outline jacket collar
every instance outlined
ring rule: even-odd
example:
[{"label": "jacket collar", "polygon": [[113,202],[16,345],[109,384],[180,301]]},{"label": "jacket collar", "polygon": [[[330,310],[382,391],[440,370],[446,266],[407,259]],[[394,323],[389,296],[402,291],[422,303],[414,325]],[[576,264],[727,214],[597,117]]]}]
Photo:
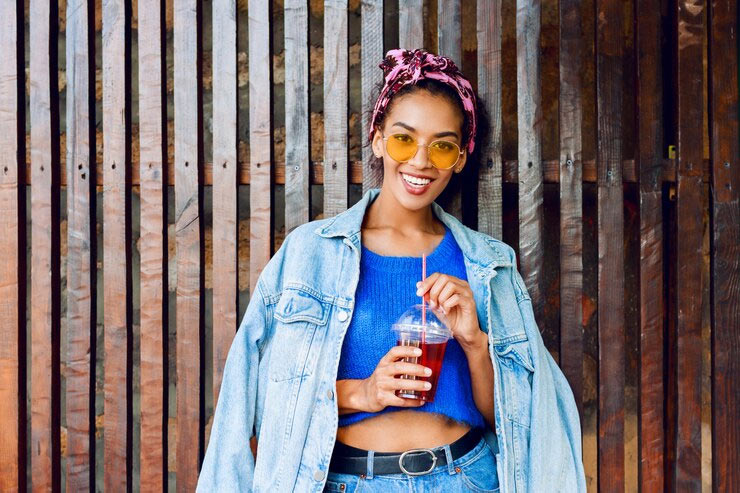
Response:
[{"label": "jacket collar", "polygon": [[[434,201],[432,207],[434,213],[451,231],[466,258],[482,272],[501,266],[512,266],[511,260],[502,246],[504,244],[486,235],[466,227],[455,217],[447,212]],[[372,188],[367,190],[356,204],[318,226],[313,232],[323,237],[343,237],[348,239],[359,251],[361,226],[368,206],[375,200],[380,192],[380,188]]]}]

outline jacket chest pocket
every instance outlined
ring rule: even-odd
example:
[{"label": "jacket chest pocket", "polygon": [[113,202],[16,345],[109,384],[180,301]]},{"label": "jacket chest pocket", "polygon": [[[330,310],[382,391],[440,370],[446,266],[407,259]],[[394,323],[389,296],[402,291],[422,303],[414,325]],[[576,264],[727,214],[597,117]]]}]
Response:
[{"label": "jacket chest pocket", "polygon": [[274,311],[275,325],[275,332],[269,372],[270,379],[274,381],[282,381],[310,376],[316,364],[311,361],[312,354],[311,350],[319,330],[326,326],[331,305],[322,301],[307,291],[299,288],[286,288],[282,293]]},{"label": "jacket chest pocket", "polygon": [[507,410],[507,417],[514,422],[529,429],[532,392],[532,378],[534,370],[528,340],[523,333],[520,338],[516,338],[505,343],[494,343],[494,349],[502,366],[505,397],[508,403]]}]

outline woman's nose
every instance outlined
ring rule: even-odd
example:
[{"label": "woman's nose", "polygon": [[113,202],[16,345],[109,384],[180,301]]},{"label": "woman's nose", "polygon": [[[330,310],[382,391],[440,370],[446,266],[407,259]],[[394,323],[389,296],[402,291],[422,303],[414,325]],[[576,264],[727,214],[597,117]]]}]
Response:
[{"label": "woman's nose", "polygon": [[426,145],[418,145],[416,154],[409,160],[409,164],[417,168],[422,169],[426,168],[431,166],[428,159],[428,151]]}]

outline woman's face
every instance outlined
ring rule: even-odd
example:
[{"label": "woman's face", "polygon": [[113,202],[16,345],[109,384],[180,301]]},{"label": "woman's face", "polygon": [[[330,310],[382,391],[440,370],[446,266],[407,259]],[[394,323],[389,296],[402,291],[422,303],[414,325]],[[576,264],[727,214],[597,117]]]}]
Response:
[{"label": "woman's face", "polygon": [[[419,90],[393,101],[390,112],[386,114],[382,128],[375,132],[372,144],[373,151],[376,157],[382,157],[384,167],[383,188],[392,193],[399,203],[408,210],[417,210],[429,205],[441,194],[455,170],[462,169],[466,162],[467,152],[462,154],[455,167],[448,169],[436,169],[428,160],[427,145],[436,140],[443,139],[453,142],[462,148],[462,129],[463,119],[458,108],[446,98],[434,95],[424,90]],[[420,145],[415,155],[410,160],[403,162],[396,161],[388,155],[383,138],[399,133],[406,134],[414,138]],[[410,184],[407,179],[410,175],[429,182],[421,187]]]}]

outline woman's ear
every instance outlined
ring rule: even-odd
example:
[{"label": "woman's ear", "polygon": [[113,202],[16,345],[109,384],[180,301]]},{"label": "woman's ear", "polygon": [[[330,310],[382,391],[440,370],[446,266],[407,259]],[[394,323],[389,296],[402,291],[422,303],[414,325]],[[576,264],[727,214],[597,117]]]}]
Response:
[{"label": "woman's ear", "polygon": [[460,158],[459,162],[455,165],[454,170],[457,173],[461,172],[463,169],[467,161],[468,151],[464,150],[463,154],[460,157]]},{"label": "woman's ear", "polygon": [[372,147],[373,152],[376,158],[382,158],[383,154],[383,140],[380,132],[377,128],[373,136]]}]

